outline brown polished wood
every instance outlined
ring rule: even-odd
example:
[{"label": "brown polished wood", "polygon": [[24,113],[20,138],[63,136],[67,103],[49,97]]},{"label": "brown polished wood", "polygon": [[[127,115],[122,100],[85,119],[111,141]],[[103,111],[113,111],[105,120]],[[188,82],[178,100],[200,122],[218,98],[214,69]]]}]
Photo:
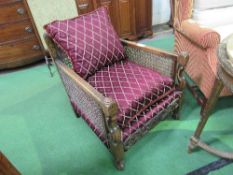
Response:
[{"label": "brown polished wood", "polygon": [[81,15],[89,12],[99,7],[104,6],[108,8],[112,23],[119,36],[126,39],[135,40],[141,37],[152,35],[152,1],[150,0],[113,0],[76,0],[79,15]]},{"label": "brown polished wood", "polygon": [[152,35],[152,28],[151,30],[152,22],[152,1],[144,0],[140,0],[135,3],[135,7],[136,13],[135,12],[136,18],[136,33],[141,36],[142,35]]},{"label": "brown polished wood", "polygon": [[37,30],[35,25],[28,5],[26,0],[0,0],[0,59],[0,70],[9,68],[13,68],[34,62],[40,59],[42,59],[45,54],[45,52]]},{"label": "brown polished wood", "polygon": [[169,24],[172,28],[173,27],[175,14],[174,15],[175,11],[175,0],[170,0],[170,4],[171,14],[169,22]]},{"label": "brown polished wood", "polygon": [[24,38],[30,37],[35,34],[34,33],[33,28],[31,22],[27,19],[26,19],[22,21],[18,21],[13,23],[8,23],[0,26],[0,43],[2,46],[2,43],[9,41],[15,42],[13,41],[19,39],[23,37]]},{"label": "brown polished wood", "polygon": [[20,175],[19,171],[11,164],[13,163],[9,163],[11,162],[5,157],[1,151],[0,152],[0,175]]},{"label": "brown polished wood", "polygon": [[79,14],[84,14],[94,10],[95,9],[94,4],[96,7],[96,3],[95,5],[93,0],[78,0],[80,1],[76,1],[76,4],[79,10]]},{"label": "brown polished wood", "polygon": [[[24,19],[28,18],[28,16],[26,8],[24,6],[23,1],[16,1],[11,3],[7,3],[7,1],[3,1],[0,5],[0,24],[4,24],[7,23]],[[2,3],[5,2],[6,2],[6,4]]]}]

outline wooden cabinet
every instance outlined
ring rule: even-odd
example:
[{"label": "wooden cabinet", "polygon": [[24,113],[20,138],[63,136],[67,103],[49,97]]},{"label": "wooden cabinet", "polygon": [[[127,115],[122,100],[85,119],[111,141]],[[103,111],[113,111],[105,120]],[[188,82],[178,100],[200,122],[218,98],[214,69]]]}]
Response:
[{"label": "wooden cabinet", "polygon": [[31,63],[40,59],[46,54],[44,50],[32,17],[27,4],[26,0],[0,0],[0,69],[12,68],[20,66]]},{"label": "wooden cabinet", "polygon": [[150,0],[76,0],[79,15],[87,13],[97,8],[102,6],[106,6],[108,8],[112,23],[115,29],[120,37],[132,40],[135,40],[141,37],[152,35],[152,1]]}]

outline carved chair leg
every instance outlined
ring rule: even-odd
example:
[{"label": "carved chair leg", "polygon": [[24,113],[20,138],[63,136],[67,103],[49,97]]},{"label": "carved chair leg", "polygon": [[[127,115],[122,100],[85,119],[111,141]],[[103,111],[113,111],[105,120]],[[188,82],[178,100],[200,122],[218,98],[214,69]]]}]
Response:
[{"label": "carved chair leg", "polygon": [[214,86],[216,88],[213,88],[211,95],[208,100],[204,106],[201,111],[201,117],[202,115],[200,122],[200,124],[199,124],[197,129],[194,135],[197,138],[199,138],[202,131],[212,111],[212,110],[215,106],[217,102],[219,96],[223,88],[223,84],[220,80],[216,79]]},{"label": "carved chair leg", "polygon": [[196,143],[193,138],[199,140],[201,134],[207,122],[212,110],[216,104],[216,103],[221,92],[223,88],[223,84],[220,80],[216,79],[214,86],[214,87],[209,98],[205,104],[201,111],[201,117],[197,127],[193,136],[190,140],[190,143],[188,149],[188,151],[190,154],[195,147],[196,145]]},{"label": "carved chair leg", "polygon": [[124,168],[124,153],[123,144],[121,143],[117,143],[115,144],[111,144],[110,147],[112,153],[114,158],[114,163],[117,169],[119,170],[123,170]]},{"label": "carved chair leg", "polygon": [[123,162],[124,156],[124,147],[121,138],[121,131],[117,124],[112,126],[110,124],[109,131],[109,137],[110,149],[112,154],[114,158],[114,163],[117,169],[119,170],[123,170],[124,168],[124,160]]}]

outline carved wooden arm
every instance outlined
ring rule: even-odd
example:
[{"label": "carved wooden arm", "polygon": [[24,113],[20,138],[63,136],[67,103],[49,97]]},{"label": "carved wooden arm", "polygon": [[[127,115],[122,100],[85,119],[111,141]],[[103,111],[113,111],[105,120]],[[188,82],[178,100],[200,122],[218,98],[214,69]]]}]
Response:
[{"label": "carved wooden arm", "polygon": [[174,54],[169,52],[164,51],[160,49],[155,48],[146,46],[146,45],[128,41],[122,40],[123,46],[124,44],[125,54],[127,55],[128,59],[136,63],[152,69],[158,72],[175,80],[176,74],[177,59],[177,55]]},{"label": "carved wooden arm", "polygon": [[64,63],[60,62],[56,62],[57,66],[71,79],[75,82],[78,87],[80,88],[87,94],[96,101],[99,106],[101,107],[103,112],[105,116],[113,116],[116,114],[117,110],[117,106],[116,102],[112,99],[104,96],[87,82],[71,69],[67,67]]},{"label": "carved wooden arm", "polygon": [[178,84],[178,88],[181,90],[183,90],[185,87],[186,83],[184,75],[184,71],[189,59],[189,55],[188,52],[181,52],[181,53],[178,57],[178,62],[176,78]]},{"label": "carved wooden arm", "polygon": [[154,54],[158,56],[164,57],[166,59],[172,59],[176,60],[177,55],[167,51],[162,50],[158,48],[150,47],[143,44],[138,43],[121,39],[121,43],[122,41],[123,45],[126,45],[130,47],[136,48],[142,50],[146,52],[149,52]]}]

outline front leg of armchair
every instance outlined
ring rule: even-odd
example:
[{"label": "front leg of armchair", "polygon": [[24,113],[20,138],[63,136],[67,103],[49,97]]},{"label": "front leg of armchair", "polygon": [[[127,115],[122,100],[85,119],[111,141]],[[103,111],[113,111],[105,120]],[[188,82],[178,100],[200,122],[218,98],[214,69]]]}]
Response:
[{"label": "front leg of armchair", "polygon": [[180,91],[182,91],[181,97],[180,97],[177,110],[175,110],[173,114],[173,118],[177,120],[178,119],[179,119],[180,110],[181,110],[183,102],[183,95],[184,91],[183,93],[185,86],[186,88],[186,83],[184,75],[184,71],[189,59],[189,56],[187,52],[182,52],[178,57],[178,63],[176,76],[177,86]]},{"label": "front leg of armchair", "polygon": [[124,161],[123,163],[124,155],[124,148],[122,140],[122,132],[117,123],[117,118],[116,116],[118,108],[116,102],[115,102],[110,98],[105,97],[104,102],[106,108],[103,108],[104,116],[105,114],[106,125],[108,133],[108,139],[110,147],[111,153],[113,154],[116,168],[119,170],[123,170],[124,168]]}]

